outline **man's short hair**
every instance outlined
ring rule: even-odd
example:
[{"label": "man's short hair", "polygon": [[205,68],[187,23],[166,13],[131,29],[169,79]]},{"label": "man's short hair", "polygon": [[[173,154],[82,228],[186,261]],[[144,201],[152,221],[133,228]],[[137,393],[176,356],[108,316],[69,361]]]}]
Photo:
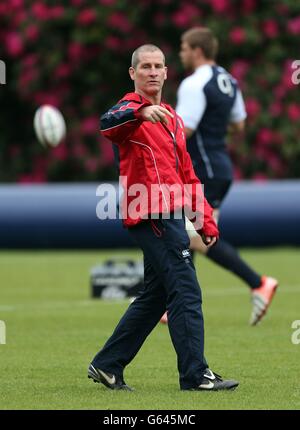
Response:
[{"label": "man's short hair", "polygon": [[133,53],[132,55],[131,66],[134,68],[136,68],[140,60],[139,55],[140,53],[145,52],[152,52],[159,51],[162,53],[164,62],[165,64],[165,57],[163,53],[159,47],[155,45],[151,44],[144,44],[136,49]]},{"label": "man's short hair", "polygon": [[210,60],[215,60],[218,50],[218,41],[210,29],[206,27],[195,27],[188,30],[182,34],[181,41],[186,43],[193,49],[197,47],[201,48],[205,57]]}]

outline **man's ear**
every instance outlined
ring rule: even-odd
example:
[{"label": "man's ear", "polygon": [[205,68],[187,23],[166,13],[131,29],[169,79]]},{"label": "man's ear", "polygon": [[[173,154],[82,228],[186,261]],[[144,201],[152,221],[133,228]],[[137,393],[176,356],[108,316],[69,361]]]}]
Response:
[{"label": "man's ear", "polygon": [[134,81],[135,79],[135,69],[132,67],[129,68],[129,72],[130,78]]},{"label": "man's ear", "polygon": [[164,70],[165,68],[165,73],[164,80],[168,79],[167,78],[167,73],[168,69],[166,65],[165,67]]},{"label": "man's ear", "polygon": [[195,47],[194,50],[195,55],[194,53],[194,55],[198,58],[200,57],[201,58],[205,57],[203,50],[201,47]]}]

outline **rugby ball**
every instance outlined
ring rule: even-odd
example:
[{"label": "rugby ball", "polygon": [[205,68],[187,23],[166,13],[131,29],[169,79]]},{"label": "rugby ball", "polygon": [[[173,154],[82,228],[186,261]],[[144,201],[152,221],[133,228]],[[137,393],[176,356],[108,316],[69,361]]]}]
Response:
[{"label": "rugby ball", "polygon": [[48,147],[56,147],[64,138],[66,134],[66,126],[64,118],[62,114],[58,109],[53,106],[49,105],[42,105],[36,112],[34,118],[34,129],[37,137],[39,141],[43,146]]}]

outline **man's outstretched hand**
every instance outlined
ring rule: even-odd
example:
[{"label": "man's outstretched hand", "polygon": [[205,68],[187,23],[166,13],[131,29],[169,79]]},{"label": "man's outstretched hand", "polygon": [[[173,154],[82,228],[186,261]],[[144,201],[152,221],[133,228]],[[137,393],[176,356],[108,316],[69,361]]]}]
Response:
[{"label": "man's outstretched hand", "polygon": [[149,121],[153,123],[161,122],[167,125],[168,124],[168,120],[167,118],[168,116],[172,118],[174,117],[174,115],[164,107],[157,105],[150,105],[152,106],[147,106],[139,110],[139,113],[142,119],[146,121]]}]

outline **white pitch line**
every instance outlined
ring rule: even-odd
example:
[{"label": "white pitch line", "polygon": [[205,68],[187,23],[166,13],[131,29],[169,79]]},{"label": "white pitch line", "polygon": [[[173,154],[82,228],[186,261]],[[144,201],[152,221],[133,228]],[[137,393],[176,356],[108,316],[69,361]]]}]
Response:
[{"label": "white pitch line", "polygon": [[13,311],[15,310],[15,306],[7,305],[5,305],[1,306],[0,304],[0,311],[5,311],[3,312],[8,311]]},{"label": "white pitch line", "polygon": [[66,308],[79,307],[94,305],[96,302],[86,300],[84,301],[80,301],[76,302],[72,301],[61,302],[43,303],[38,303],[34,304],[30,303],[26,304],[25,303],[21,304],[9,305],[0,305],[0,312],[10,311],[27,310],[54,309]]},{"label": "white pitch line", "polygon": [[[129,303],[129,299],[117,300],[109,300],[89,299],[91,300],[74,301],[70,301],[46,303],[35,303],[8,305],[0,305],[0,312],[12,312],[26,310],[36,310],[38,311],[42,309],[63,309],[77,307],[84,307],[98,305],[101,303],[101,305],[123,305]],[[247,295],[247,287],[240,286],[242,287],[224,288],[216,290],[212,290],[208,288],[204,290],[202,290],[204,298],[212,296],[213,297],[239,296],[243,296]],[[287,294],[300,294],[300,286],[296,285],[287,285],[279,287],[278,291],[278,295]]]},{"label": "white pitch line", "polygon": [[[249,294],[250,290],[251,289],[246,286],[241,285],[243,286],[237,287],[233,287],[218,289],[210,290],[210,288],[208,287],[204,289],[202,287],[202,292],[204,297],[207,296],[231,296],[245,295]],[[300,294],[300,282],[299,285],[282,285],[282,287],[280,283],[277,292],[277,294],[283,294],[281,293],[288,294]]]}]

